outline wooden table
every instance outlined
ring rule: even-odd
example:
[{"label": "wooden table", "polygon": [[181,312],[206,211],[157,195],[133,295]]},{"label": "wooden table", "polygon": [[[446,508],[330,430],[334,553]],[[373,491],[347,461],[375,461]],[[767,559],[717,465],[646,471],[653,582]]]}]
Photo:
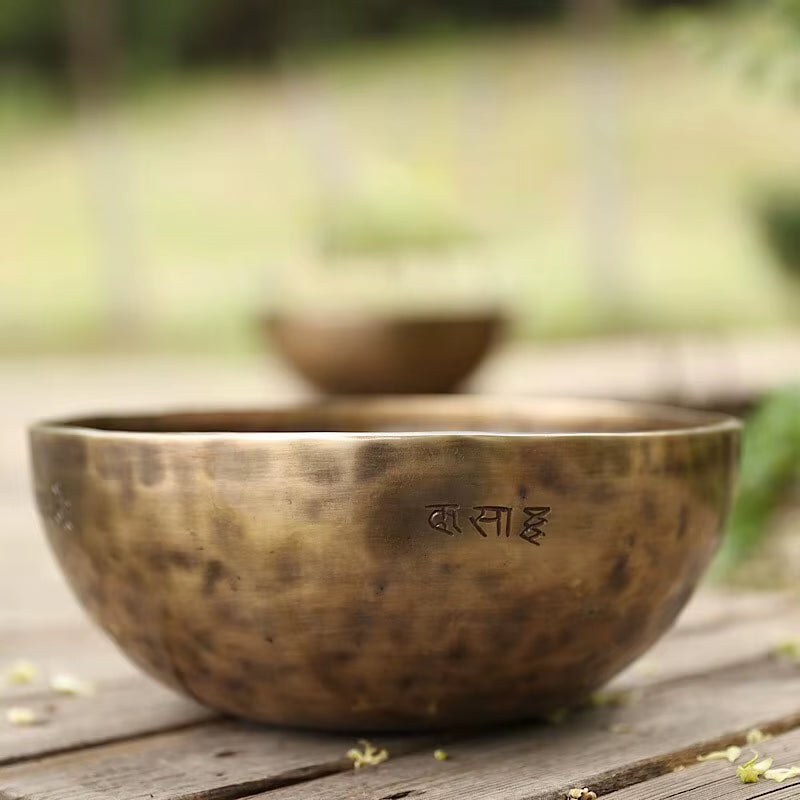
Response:
[{"label": "wooden table", "polygon": [[[569,788],[587,786],[601,796],[617,800],[743,798],[800,798],[800,780],[741,785],[729,763],[696,763],[696,754],[742,741],[746,730],[756,726],[776,735],[757,749],[781,765],[800,764],[800,664],[769,654],[776,642],[800,635],[800,600],[784,595],[700,594],[668,636],[615,682],[615,689],[629,691],[627,703],[585,709],[557,724],[526,724],[491,730],[415,736],[374,736],[375,743],[388,748],[391,757],[384,764],[355,771],[346,755],[356,738],[263,728],[221,718],[143,677],[86,621],[69,594],[46,549],[28,497],[23,425],[28,419],[51,414],[115,406],[180,405],[200,396],[205,404],[254,403],[263,389],[258,372],[213,374],[204,366],[137,368],[130,364],[107,371],[61,367],[38,372],[23,364],[13,368],[26,379],[0,390],[0,669],[17,658],[31,659],[43,673],[39,682],[0,689],[0,800],[126,800],[130,798],[228,800],[259,797],[271,800],[310,798],[391,800],[395,798],[490,798],[507,800],[562,797]],[[46,675],[64,671],[96,683],[92,696],[63,697],[49,690]],[[29,707],[46,718],[44,725],[13,727],[4,717],[11,706]],[[277,394],[294,395],[300,388],[288,381]],[[438,762],[432,752],[441,746],[452,757]]]}]

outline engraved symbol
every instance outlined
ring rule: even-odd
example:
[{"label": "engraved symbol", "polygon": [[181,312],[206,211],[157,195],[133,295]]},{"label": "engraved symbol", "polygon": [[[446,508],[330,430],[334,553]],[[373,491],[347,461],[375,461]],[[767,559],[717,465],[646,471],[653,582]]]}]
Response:
[{"label": "engraved symbol", "polygon": [[[482,538],[488,538],[493,530],[496,538],[510,538],[514,508],[509,506],[491,505],[472,506],[474,513],[468,517],[469,523]],[[428,524],[431,529],[444,533],[449,536],[462,533],[459,523],[458,514],[461,505],[454,503],[438,503],[424,506],[428,512]],[[523,540],[538,547],[541,543],[540,539],[546,535],[544,527],[549,521],[550,506],[527,506],[521,509],[525,516],[519,536]]]},{"label": "engraved symbol", "polygon": [[552,509],[549,507],[524,507],[523,511],[526,515],[520,535],[521,538],[528,542],[539,546],[540,542],[537,540],[546,535],[542,528],[548,522],[547,517]]},{"label": "engraved symbol", "polygon": [[462,532],[458,525],[458,515],[459,505],[451,503],[426,505],[426,509],[432,509],[428,517],[428,523],[431,528],[435,530],[440,531],[450,536]]},{"label": "engraved symbol", "polygon": [[501,537],[503,534],[508,538],[510,534],[511,516],[511,508],[503,506],[486,505],[473,507],[475,511],[479,511],[481,513],[468,517],[473,526],[482,537],[486,538],[488,535],[480,523],[485,523],[494,524],[497,537]]}]

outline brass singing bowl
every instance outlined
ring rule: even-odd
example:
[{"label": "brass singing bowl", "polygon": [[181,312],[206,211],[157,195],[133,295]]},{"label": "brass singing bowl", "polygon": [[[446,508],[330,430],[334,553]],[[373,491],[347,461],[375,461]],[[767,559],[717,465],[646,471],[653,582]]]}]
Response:
[{"label": "brass singing bowl", "polygon": [[716,548],[732,498],[740,424],[724,415],[618,402],[463,398],[343,399],[271,410],[84,419],[36,424],[31,439],[37,501],[52,547],[72,587],[95,621],[147,672],[199,701],[230,714],[273,723],[329,729],[420,729],[528,718],[577,703],[639,655],[668,628],[692,592]]},{"label": "brass singing bowl", "polygon": [[463,383],[500,339],[506,321],[499,312],[479,314],[452,314],[439,317],[331,318],[324,316],[269,316],[261,319],[263,330],[277,350],[303,377],[319,389],[330,394],[418,394],[451,392]]}]

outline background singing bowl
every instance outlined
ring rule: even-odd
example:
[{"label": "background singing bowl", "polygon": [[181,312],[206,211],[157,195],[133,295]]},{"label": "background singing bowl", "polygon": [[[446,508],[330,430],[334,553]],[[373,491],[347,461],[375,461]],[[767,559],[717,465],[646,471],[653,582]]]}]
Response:
[{"label": "background singing bowl", "polygon": [[578,701],[629,663],[666,630],[690,595],[716,547],[731,500],[738,446],[738,422],[725,416],[625,403],[537,401],[460,397],[331,401],[279,410],[74,420],[37,425],[30,431],[37,501],[55,553],[75,592],[99,625],[147,672],[202,702],[235,715],[276,723],[335,729],[429,728],[534,716]]},{"label": "background singing bowl", "polygon": [[501,337],[505,321],[501,313],[449,315],[438,318],[428,317],[361,318],[349,319],[327,318],[323,316],[269,316],[262,320],[263,329],[275,347],[300,374],[322,391],[332,394],[413,394],[450,392],[457,388],[473,371]]}]

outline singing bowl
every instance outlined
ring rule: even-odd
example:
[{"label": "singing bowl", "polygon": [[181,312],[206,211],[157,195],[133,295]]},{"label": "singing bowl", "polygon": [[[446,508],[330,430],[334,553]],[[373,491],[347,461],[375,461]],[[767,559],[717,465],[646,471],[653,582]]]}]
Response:
[{"label": "singing bowl", "polygon": [[451,392],[464,382],[499,339],[504,325],[504,318],[498,313],[453,315],[439,317],[349,318],[327,318],[323,316],[268,316],[261,321],[265,333],[280,354],[307,380],[323,392],[334,394],[414,394]]},{"label": "singing bowl", "polygon": [[528,718],[577,703],[639,655],[668,628],[689,597],[716,548],[732,498],[740,425],[724,415],[618,402],[510,400],[466,397],[344,399],[262,411],[91,418],[37,424],[30,430],[36,498],[52,548],[76,594],[97,623],[148,673],[203,703],[234,715],[278,724],[340,730],[420,729]]}]

